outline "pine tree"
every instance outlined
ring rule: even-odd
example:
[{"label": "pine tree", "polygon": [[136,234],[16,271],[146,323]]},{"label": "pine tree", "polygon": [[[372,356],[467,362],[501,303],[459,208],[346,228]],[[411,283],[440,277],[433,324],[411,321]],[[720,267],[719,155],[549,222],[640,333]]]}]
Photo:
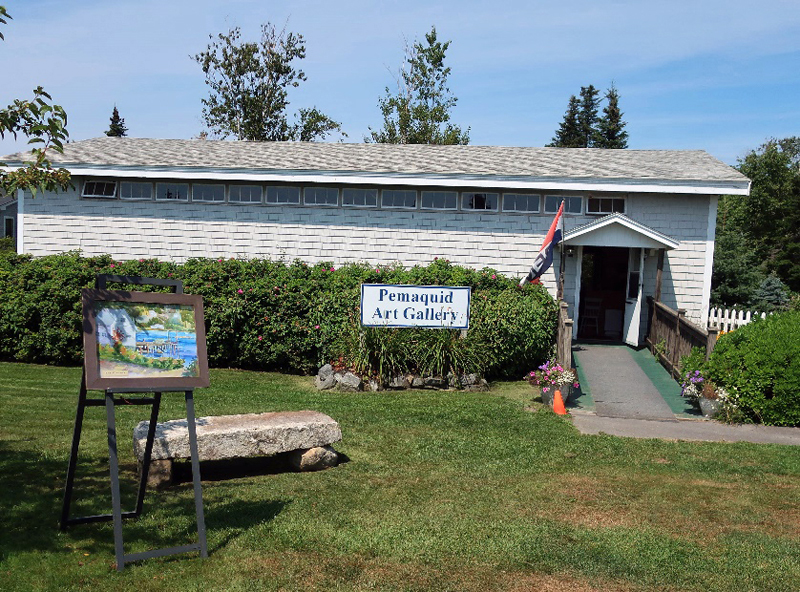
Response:
[{"label": "pine tree", "polygon": [[564,118],[551,142],[546,146],[551,147],[585,147],[582,140],[578,122],[578,119],[580,107],[578,99],[573,94],[569,101],[568,108],[565,114]]},{"label": "pine tree", "polygon": [[595,127],[597,123],[597,115],[599,104],[598,96],[599,92],[592,84],[587,87],[581,87],[580,96],[580,111],[578,115],[578,125],[581,138],[582,147],[593,147],[596,133]]},{"label": "pine tree", "polygon": [[598,119],[597,124],[596,135],[594,141],[594,147],[612,149],[624,149],[628,147],[627,143],[628,133],[623,129],[627,124],[622,119],[623,114],[619,108],[619,96],[616,88],[612,82],[611,88],[606,92],[605,97],[607,103],[603,110],[603,115]]},{"label": "pine tree", "polygon": [[602,116],[598,118],[598,110],[600,106],[599,91],[592,85],[581,87],[579,99],[574,94],[570,98],[567,111],[554,137],[548,147],[609,148],[627,148],[628,133],[622,129],[627,125],[621,118],[622,114],[619,108],[619,95],[613,84],[604,97],[607,103]]},{"label": "pine tree", "polygon": [[123,137],[127,135],[128,128],[125,125],[124,118],[120,117],[116,104],[113,109],[112,115],[110,118],[110,128],[105,132],[108,137]]}]

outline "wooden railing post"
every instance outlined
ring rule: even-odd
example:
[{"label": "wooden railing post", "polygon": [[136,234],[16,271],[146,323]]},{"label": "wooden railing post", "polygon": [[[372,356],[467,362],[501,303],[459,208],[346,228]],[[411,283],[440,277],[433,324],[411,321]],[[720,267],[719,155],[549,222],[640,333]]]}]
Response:
[{"label": "wooden railing post", "polygon": [[672,366],[672,375],[677,378],[680,376],[679,364],[680,360],[681,328],[681,323],[686,314],[686,309],[678,309],[677,311],[676,322],[674,332],[673,347],[671,347],[670,359]]},{"label": "wooden railing post", "polygon": [[715,327],[709,327],[707,330],[708,334],[706,346],[706,354],[705,358],[708,360],[715,346],[718,336],[719,330]]},{"label": "wooden railing post", "polygon": [[572,368],[572,356],[571,352],[572,342],[573,320],[568,317],[568,304],[561,300],[559,303],[558,327],[557,346],[557,353],[558,361],[566,368]]}]

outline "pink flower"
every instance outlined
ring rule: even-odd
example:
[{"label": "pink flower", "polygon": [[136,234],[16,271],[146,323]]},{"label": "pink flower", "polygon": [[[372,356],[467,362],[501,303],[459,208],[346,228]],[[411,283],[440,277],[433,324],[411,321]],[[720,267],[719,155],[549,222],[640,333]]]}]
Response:
[{"label": "pink flower", "polygon": [[239,294],[243,294],[243,290],[242,289],[238,289],[237,292]]},{"label": "pink flower", "polygon": [[330,272],[334,272],[335,270],[334,266],[333,268],[332,266],[330,269]]},{"label": "pink flower", "polygon": [[217,260],[219,261],[217,262],[223,262],[223,259],[221,258]]},{"label": "pink flower", "polygon": [[549,391],[549,387],[543,387],[542,390],[542,392],[546,392],[545,393]]},{"label": "pink flower", "polygon": [[378,268],[376,268],[375,271],[376,273],[380,273],[380,269]]},{"label": "pink flower", "polygon": [[579,384],[580,383],[577,382],[573,383],[573,387],[577,389],[578,387],[579,389]]},{"label": "pink flower", "polygon": [[113,264],[110,264],[110,268],[115,268],[115,264],[111,263]]},{"label": "pink flower", "polygon": [[263,338],[260,334],[258,337],[259,342],[260,341],[264,339]]},{"label": "pink flower", "polygon": [[314,329],[318,329],[320,328],[320,324],[319,326],[318,324],[314,326]]},{"label": "pink flower", "polygon": [[139,262],[144,262],[144,259],[139,259]]},{"label": "pink flower", "polygon": [[492,274],[491,279],[496,279],[496,275],[494,274]]}]

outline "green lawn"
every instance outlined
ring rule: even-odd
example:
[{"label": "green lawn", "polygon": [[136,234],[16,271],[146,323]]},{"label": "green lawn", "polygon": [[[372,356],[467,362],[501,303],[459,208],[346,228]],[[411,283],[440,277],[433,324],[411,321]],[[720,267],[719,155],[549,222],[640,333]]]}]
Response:
[{"label": "green lawn", "polygon": [[[154,559],[115,572],[111,523],[75,526],[60,534],[58,521],[81,370],[0,363],[0,590],[547,590],[743,590],[800,591],[800,449],[767,445],[666,442],[580,435],[569,422],[545,410],[526,410],[532,391],[526,383],[502,383],[488,393],[424,392],[366,394],[317,393],[309,378],[225,370],[212,371],[212,388],[196,391],[197,415],[311,409],[327,413],[341,423],[344,439],[336,448],[350,459],[337,468],[317,473],[291,473],[250,466],[224,478],[207,479],[203,484],[210,557],[202,561],[195,554]],[[190,482],[159,492],[148,492],[143,518],[125,524],[126,553],[196,541]],[[106,512],[111,508],[103,409],[88,409],[77,481],[76,514]],[[130,441],[134,424],[148,415],[145,407],[118,408],[118,427],[123,477],[132,485],[135,471]],[[161,419],[185,417],[182,395],[165,395]],[[130,507],[131,486],[123,493]]]}]

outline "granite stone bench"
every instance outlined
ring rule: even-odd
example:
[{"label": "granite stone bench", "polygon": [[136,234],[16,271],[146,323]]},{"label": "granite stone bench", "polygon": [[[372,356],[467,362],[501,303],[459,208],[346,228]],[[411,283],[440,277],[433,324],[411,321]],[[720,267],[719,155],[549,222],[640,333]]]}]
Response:
[{"label": "granite stone bench", "polygon": [[[289,452],[289,461],[299,470],[317,470],[337,465],[338,455],[330,445],[341,440],[341,431],[337,422],[322,412],[304,411],[200,417],[196,421],[199,461],[207,461],[255,457],[260,456],[267,457]],[[172,480],[172,464],[174,460],[190,458],[187,419],[179,419],[157,423],[147,484],[156,487],[167,486]],[[141,467],[150,421],[141,421],[134,430],[133,439],[134,453]]]}]

